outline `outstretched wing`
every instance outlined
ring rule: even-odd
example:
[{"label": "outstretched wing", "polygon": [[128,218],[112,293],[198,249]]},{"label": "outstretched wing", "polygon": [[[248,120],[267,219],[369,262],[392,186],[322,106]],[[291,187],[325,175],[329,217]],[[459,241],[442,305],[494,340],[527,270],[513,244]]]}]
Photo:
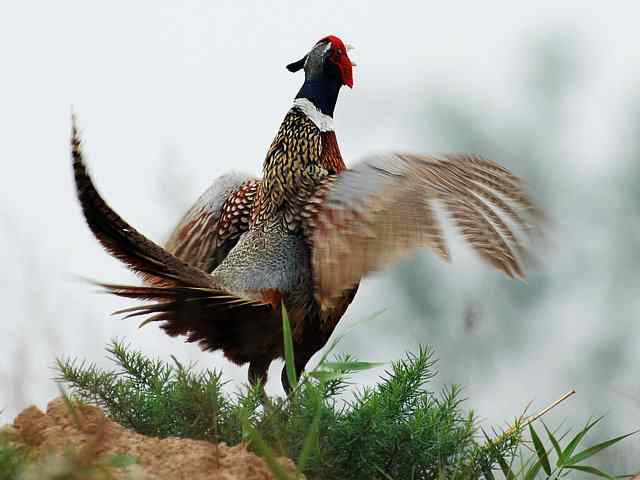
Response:
[{"label": "outstretched wing", "polygon": [[419,246],[430,246],[442,259],[449,260],[449,253],[434,207],[439,202],[473,249],[498,270],[511,277],[524,277],[519,258],[525,253],[525,248],[515,232],[519,230],[529,233],[543,216],[523,191],[520,180],[500,165],[477,156],[460,154],[436,156],[421,156],[409,154],[389,154],[369,157],[352,168],[324,180],[304,209],[305,233],[312,250],[312,262],[317,299],[324,305],[330,304],[345,289],[356,283],[365,275],[386,265]]},{"label": "outstretched wing", "polygon": [[187,263],[207,272],[212,272],[224,259],[237,242],[241,234],[248,229],[253,202],[259,181],[245,174],[233,173],[218,177],[183,217],[171,235],[165,246],[166,250]]},{"label": "outstretched wing", "polygon": [[264,304],[257,299],[245,298],[221,288],[213,282],[211,275],[201,269],[187,263],[148,239],[123,220],[104,200],[97,191],[88,173],[83,159],[79,135],[74,122],[71,142],[75,183],[78,197],[87,223],[94,235],[107,251],[149,282],[153,286],[138,286],[101,284],[109,293],[128,298],[151,300],[158,303],[133,307],[120,312],[130,316],[153,315],[145,321],[165,321],[163,328],[171,335],[188,335],[188,341],[198,341],[203,348],[212,349],[225,348],[226,353],[232,352],[233,359],[240,362],[249,360],[242,350],[242,340],[238,325],[248,320],[266,320],[273,316],[271,307]]}]

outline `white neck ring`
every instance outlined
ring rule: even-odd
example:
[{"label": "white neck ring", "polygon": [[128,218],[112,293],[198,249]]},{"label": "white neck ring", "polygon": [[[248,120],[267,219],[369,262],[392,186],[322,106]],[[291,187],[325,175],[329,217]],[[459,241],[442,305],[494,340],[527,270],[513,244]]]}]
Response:
[{"label": "white neck ring", "polygon": [[323,113],[309,100],[305,98],[296,98],[293,103],[293,105],[303,112],[322,132],[334,131],[334,125],[332,117]]}]

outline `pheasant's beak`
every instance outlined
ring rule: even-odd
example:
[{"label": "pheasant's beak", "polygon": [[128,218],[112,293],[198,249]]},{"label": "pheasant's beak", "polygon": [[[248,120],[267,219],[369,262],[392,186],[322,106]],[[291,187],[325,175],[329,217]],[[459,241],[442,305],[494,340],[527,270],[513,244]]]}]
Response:
[{"label": "pheasant's beak", "polygon": [[306,54],[303,58],[296,62],[294,62],[286,66],[287,70],[291,72],[296,72],[304,68],[305,63],[307,58]]}]

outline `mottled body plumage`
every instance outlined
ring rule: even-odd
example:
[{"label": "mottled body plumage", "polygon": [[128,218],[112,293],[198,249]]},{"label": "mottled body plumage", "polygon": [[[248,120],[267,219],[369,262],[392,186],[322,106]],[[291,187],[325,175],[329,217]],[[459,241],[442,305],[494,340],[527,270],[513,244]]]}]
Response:
[{"label": "mottled body plumage", "polygon": [[[272,305],[278,311],[283,300],[288,308],[297,355],[297,363],[301,370],[309,359],[327,340],[355,294],[357,283],[344,290],[332,312],[322,312],[314,296],[309,244],[305,241],[302,214],[304,207],[315,192],[322,179],[345,168],[333,131],[324,131],[298,106],[294,105],[286,115],[269,149],[264,162],[262,180],[256,183],[255,199],[248,228],[222,262],[212,273],[213,281],[224,288]],[[280,341],[273,345],[274,358],[282,354]],[[275,337],[281,334],[280,328],[272,328]],[[219,228],[227,229],[222,218]]]}]

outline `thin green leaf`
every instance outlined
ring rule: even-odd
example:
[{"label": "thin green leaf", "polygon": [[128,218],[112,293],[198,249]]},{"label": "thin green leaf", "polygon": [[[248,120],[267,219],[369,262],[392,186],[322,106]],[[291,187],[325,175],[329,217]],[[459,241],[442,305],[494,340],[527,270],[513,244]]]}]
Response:
[{"label": "thin green leaf", "polygon": [[529,468],[524,476],[525,480],[534,480],[539,471],[542,466],[542,464],[540,460],[538,460]]},{"label": "thin green leaf", "polygon": [[512,464],[517,460],[519,463],[519,467],[517,471],[515,471],[516,478],[520,479],[525,477],[526,473],[532,468],[533,468],[535,457],[531,456],[525,460],[521,454],[519,455],[514,455],[512,462]]},{"label": "thin green leaf", "polygon": [[331,381],[338,380],[344,377],[345,373],[337,372],[321,371],[315,370],[307,373],[309,375],[318,380],[322,383],[327,383]]},{"label": "thin green leaf", "polygon": [[529,428],[530,433],[534,446],[536,452],[542,467],[547,475],[551,475],[551,469],[548,457],[547,452],[539,437],[537,433],[530,423]]},{"label": "thin green leaf", "polygon": [[184,366],[183,365],[175,356],[171,354],[170,357],[174,362],[179,370],[184,370]]},{"label": "thin green leaf", "polygon": [[570,463],[568,460],[572,455],[576,448],[588,431],[596,425],[604,417],[600,417],[592,422],[588,422],[584,429],[579,432],[574,437],[563,451],[558,463],[558,466],[563,466]]},{"label": "thin green leaf", "polygon": [[558,441],[553,434],[548,428],[544,422],[542,422],[544,428],[550,441],[552,444],[557,456],[557,462],[559,463],[560,459],[562,455],[562,451]]},{"label": "thin green leaf", "polygon": [[351,372],[360,371],[365,371],[386,364],[381,362],[371,362],[357,361],[347,361],[325,362],[322,367],[328,370],[341,371]]},{"label": "thin green leaf", "polygon": [[563,467],[563,468],[581,471],[592,475],[610,479],[617,478],[610,475],[600,470],[595,467],[582,465],[567,465]]},{"label": "thin green leaf", "polygon": [[297,384],[297,379],[294,356],[294,352],[291,328],[290,325],[287,311],[283,301],[282,306],[282,325],[284,341],[285,364],[287,377],[291,388],[296,388]]},{"label": "thin green leaf", "polygon": [[300,471],[304,472],[305,467],[312,451],[313,447],[318,445],[318,439],[321,415],[321,399],[318,395],[316,408],[312,422],[306,435],[303,444],[300,454],[298,458],[297,465]]},{"label": "thin green leaf", "polygon": [[566,461],[567,464],[576,464],[583,461],[601,451],[628,437],[638,432],[634,431],[625,435],[619,436],[604,442],[598,444],[588,448],[573,456]]},{"label": "thin green leaf", "polygon": [[323,365],[329,355],[335,348],[345,335],[338,335],[332,341],[326,349],[322,355],[318,363],[319,367]]}]

